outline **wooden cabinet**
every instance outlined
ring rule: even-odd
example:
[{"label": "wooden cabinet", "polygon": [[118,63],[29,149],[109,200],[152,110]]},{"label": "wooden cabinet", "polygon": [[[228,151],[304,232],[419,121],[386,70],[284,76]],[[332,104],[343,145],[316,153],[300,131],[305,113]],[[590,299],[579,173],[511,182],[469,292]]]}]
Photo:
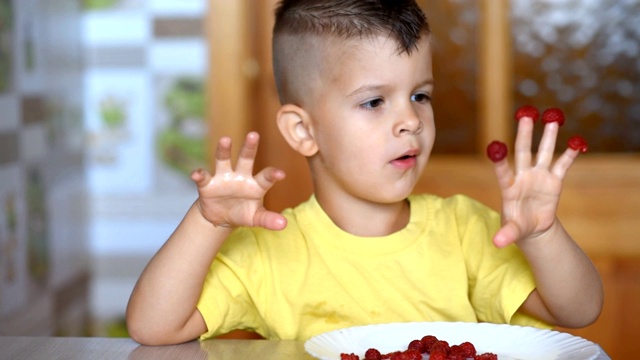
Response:
[{"label": "wooden cabinet", "polygon": [[[605,308],[598,321],[584,330],[561,329],[599,343],[614,358],[633,358],[638,352],[640,344],[635,338],[640,331],[640,222],[640,153],[620,154],[586,154],[577,160],[566,178],[559,213],[560,219],[594,261],[600,271],[605,284]],[[255,2],[244,0],[231,3],[225,0],[211,0],[209,31],[211,38],[211,74],[209,80],[210,98],[214,100],[209,107],[212,152],[218,137],[230,134],[236,143],[241,143],[247,130],[258,130],[262,137],[256,168],[272,165],[287,171],[287,179],[275,186],[266,199],[267,207],[277,210],[294,205],[307,198],[312,191],[305,159],[289,149],[276,128],[275,119],[278,103],[271,70],[270,47],[273,7],[276,1]],[[480,104],[478,144],[485,144],[492,138],[510,138],[513,124],[509,112],[512,107],[509,85],[508,51],[497,51],[494,46],[507,46],[504,1],[483,0],[481,8],[489,21],[481,28],[481,44],[478,58],[482,67],[478,98]],[[498,209],[500,197],[492,167],[479,148],[477,154],[453,156],[433,156],[416,188],[416,192],[429,192],[445,196],[457,193],[464,193]]]},{"label": "wooden cabinet", "polygon": [[603,279],[605,291],[605,303],[603,311],[599,319],[592,325],[582,329],[559,329],[590,340],[596,342],[609,354],[612,359],[635,359],[640,352],[640,344],[638,337],[640,330],[640,257],[606,256],[598,256],[593,259]]}]

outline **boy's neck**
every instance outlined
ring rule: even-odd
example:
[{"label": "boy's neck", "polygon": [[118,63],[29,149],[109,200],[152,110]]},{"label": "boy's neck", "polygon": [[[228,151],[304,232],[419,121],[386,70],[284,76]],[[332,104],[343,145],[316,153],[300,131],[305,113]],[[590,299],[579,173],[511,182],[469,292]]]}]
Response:
[{"label": "boy's neck", "polygon": [[390,235],[401,230],[406,227],[410,219],[410,207],[408,199],[396,203],[388,204],[384,204],[368,202],[361,199],[349,198],[351,199],[336,199],[332,197],[325,197],[320,194],[316,193],[316,198],[323,209],[334,223],[343,230],[353,235],[365,237],[377,237]]}]

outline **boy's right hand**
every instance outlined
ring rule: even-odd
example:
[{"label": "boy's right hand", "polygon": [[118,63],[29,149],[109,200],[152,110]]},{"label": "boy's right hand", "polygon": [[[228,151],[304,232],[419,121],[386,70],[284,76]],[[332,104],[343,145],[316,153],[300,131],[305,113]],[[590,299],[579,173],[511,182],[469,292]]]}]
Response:
[{"label": "boy's right hand", "polygon": [[199,197],[197,201],[197,207],[204,218],[215,226],[229,227],[248,226],[255,226],[262,227],[272,230],[281,230],[286,227],[287,221],[281,214],[265,209],[263,205],[263,199],[267,191],[278,181],[284,179],[285,173],[281,170],[269,166],[253,176],[253,167],[259,141],[259,135],[255,132],[249,132],[246,137],[245,142],[241,148],[235,170],[231,163],[231,139],[227,137],[220,138],[216,151],[215,172],[213,176],[205,170],[199,169],[192,172],[191,178],[197,185]]}]

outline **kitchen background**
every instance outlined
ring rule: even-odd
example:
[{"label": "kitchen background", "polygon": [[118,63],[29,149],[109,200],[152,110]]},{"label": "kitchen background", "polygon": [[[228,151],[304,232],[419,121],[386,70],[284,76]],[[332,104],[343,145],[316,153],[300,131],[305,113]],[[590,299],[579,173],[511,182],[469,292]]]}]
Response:
[{"label": "kitchen background", "polygon": [[[257,167],[268,164],[285,168],[289,174],[282,186],[274,187],[266,201],[276,210],[307,197],[310,190],[304,161],[292,155],[273,128],[272,115],[276,101],[269,64],[268,43],[273,0],[0,0],[0,335],[125,336],[123,317],[129,294],[142,268],[176,226],[196,196],[187,175],[193,168],[207,165],[212,142],[220,133],[241,136],[251,127],[265,135]],[[561,106],[569,119],[559,142],[578,132],[586,137],[593,149],[572,167],[560,211],[567,227],[580,238],[604,277],[607,302],[600,321],[577,334],[599,342],[614,358],[637,354],[640,308],[640,246],[636,236],[640,227],[640,0],[465,0],[419,1],[426,10],[438,40],[434,43],[434,62],[438,84],[434,99],[438,136],[435,153],[417,190],[444,193],[461,190],[495,206],[494,179],[481,151],[488,131],[513,136],[511,112],[516,105],[532,102],[540,107]],[[487,106],[489,95],[500,93],[507,111]],[[486,29],[499,22],[489,20],[496,13],[510,18],[503,29]],[[505,40],[507,52],[497,56],[489,42]],[[491,61],[508,58],[507,67]]]},{"label": "kitchen background", "polygon": [[195,197],[187,174],[192,168],[205,165],[204,85],[207,69],[207,44],[204,38],[203,20],[207,7],[206,0],[24,0],[16,1],[2,0],[0,9],[0,334],[81,335],[123,335],[122,319],[127,300],[138,274],[153,253],[171,233]]}]

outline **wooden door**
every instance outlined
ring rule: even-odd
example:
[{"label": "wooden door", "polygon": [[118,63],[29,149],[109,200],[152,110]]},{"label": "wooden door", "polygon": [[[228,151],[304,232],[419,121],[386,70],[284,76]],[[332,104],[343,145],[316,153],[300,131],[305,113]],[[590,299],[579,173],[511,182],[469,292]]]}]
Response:
[{"label": "wooden door", "polygon": [[[560,219],[598,266],[605,283],[606,298],[604,312],[596,323],[584,329],[576,330],[562,329],[600,343],[614,359],[626,354],[638,353],[640,342],[634,341],[631,334],[640,334],[639,308],[640,297],[640,153],[595,153],[579,157],[566,178],[559,213]],[[261,135],[261,146],[256,168],[272,165],[287,171],[287,178],[272,189],[266,200],[267,207],[278,211],[307,199],[312,190],[306,162],[301,156],[289,149],[276,128],[275,119],[278,102],[271,69],[270,48],[274,0],[260,1],[241,0],[235,1],[211,0],[208,28],[211,41],[209,89],[209,114],[212,152],[218,137],[229,134],[236,144],[240,144],[248,130],[258,130]],[[511,116],[513,107],[509,11],[509,0],[482,0],[479,4],[480,17],[478,53],[477,134],[475,150],[470,153],[452,155],[434,154],[415,192],[429,192],[445,196],[463,192],[498,210],[500,198],[492,166],[484,157],[484,146],[495,138],[512,142],[514,123]]]}]

